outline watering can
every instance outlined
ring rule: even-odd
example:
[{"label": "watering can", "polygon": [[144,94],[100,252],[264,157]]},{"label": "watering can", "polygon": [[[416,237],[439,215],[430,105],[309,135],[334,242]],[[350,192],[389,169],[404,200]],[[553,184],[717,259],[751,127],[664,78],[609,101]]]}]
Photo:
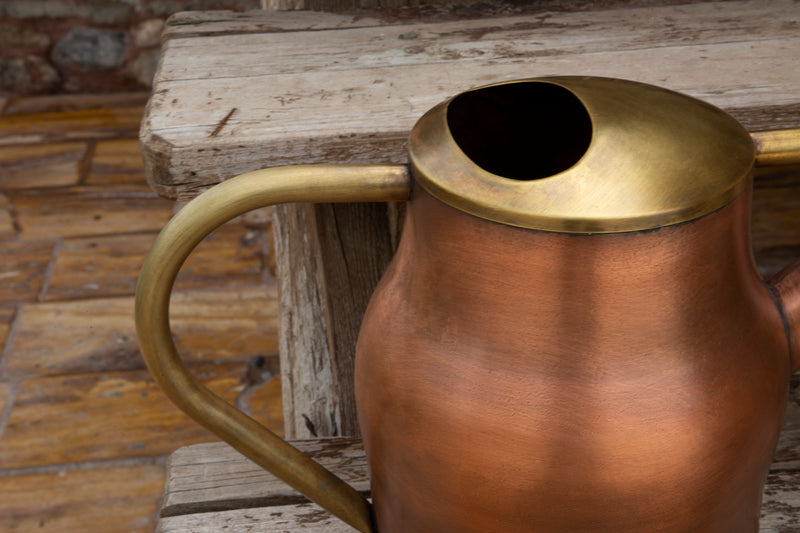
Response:
[{"label": "watering can", "polygon": [[[431,109],[415,125],[409,137],[409,166],[314,165],[272,168],[248,173],[219,184],[186,205],[162,231],[143,266],[137,292],[136,317],[140,344],[149,369],[174,403],[251,459],[362,532],[398,533],[757,532],[762,491],[781,427],[791,374],[800,367],[800,263],[795,263],[765,284],[755,270],[749,234],[753,166],[800,163],[800,129],[749,133],[729,115],[699,100],[654,86],[608,78],[550,77],[499,83],[467,91]],[[282,202],[352,202],[408,200],[400,244],[365,313],[356,350],[355,385],[358,416],[371,475],[373,503],[278,437],[204,388],[183,365],[172,342],[168,317],[169,292],[182,263],[201,240],[222,223],[249,210]]]}]

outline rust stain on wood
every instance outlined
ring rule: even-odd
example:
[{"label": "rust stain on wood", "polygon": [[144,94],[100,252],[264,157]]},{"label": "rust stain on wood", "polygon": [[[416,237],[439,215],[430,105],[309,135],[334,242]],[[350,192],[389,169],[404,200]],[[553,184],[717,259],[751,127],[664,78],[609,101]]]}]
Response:
[{"label": "rust stain on wood", "polygon": [[233,116],[239,108],[233,107],[227,114],[216,126],[209,136],[210,137],[216,137],[224,127],[232,116]]}]

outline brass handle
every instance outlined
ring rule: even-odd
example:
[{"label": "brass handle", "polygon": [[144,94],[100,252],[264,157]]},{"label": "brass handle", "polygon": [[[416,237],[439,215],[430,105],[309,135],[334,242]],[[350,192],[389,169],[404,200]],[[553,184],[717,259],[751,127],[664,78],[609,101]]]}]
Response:
[{"label": "brass handle", "polygon": [[750,133],[754,143],[756,154],[755,166],[770,166],[800,164],[800,127],[795,129],[773,130],[756,132]]},{"label": "brass handle", "polygon": [[173,341],[169,321],[169,300],[174,281],[184,261],[203,238],[223,223],[250,210],[278,203],[299,202],[358,202],[406,200],[410,192],[410,176],[406,166],[368,166],[308,165],[265,169],[244,174],[215,186],[187,204],[167,225],[158,236],[143,265],[137,286],[135,313],[137,333],[142,353],[150,371],[172,402],[201,424],[227,442],[247,457],[361,532],[368,533],[374,531],[370,504],[354,489],[250,417],[242,413],[196,380],[180,359]]}]

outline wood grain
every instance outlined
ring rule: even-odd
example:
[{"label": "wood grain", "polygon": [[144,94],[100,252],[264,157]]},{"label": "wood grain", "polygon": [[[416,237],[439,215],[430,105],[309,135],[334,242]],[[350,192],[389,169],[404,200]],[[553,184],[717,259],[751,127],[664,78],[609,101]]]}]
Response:
[{"label": "wood grain", "polygon": [[[753,111],[742,118],[757,123],[759,108],[794,105],[800,84],[795,53],[800,8],[790,2],[743,1],[672,6],[633,7],[575,12],[540,13],[514,17],[425,23],[421,22],[338,29],[341,19],[320,14],[315,31],[299,31],[294,18],[286,16],[292,31],[282,31],[283,14],[273,12],[270,24],[262,18],[263,32],[231,36],[221,29],[203,37],[166,39],[163,64],[157,76],[153,98],[141,131],[147,173],[161,195],[190,196],[200,188],[235,174],[263,166],[304,162],[405,162],[405,137],[416,119],[436,102],[472,86],[499,80],[548,74],[606,75],[640,80],[683,91],[725,108]],[[208,136],[234,107],[237,111],[214,138]],[[253,86],[259,87],[259,98],[251,98]],[[743,57],[747,58],[747,73],[742,70]],[[209,54],[197,53],[208,46]]]},{"label": "wood grain", "polygon": [[2,177],[0,184],[0,189],[15,189],[39,187],[76,185],[82,176],[82,163],[89,147],[86,142],[68,142],[66,143],[40,144],[25,146],[0,146],[0,173]]},{"label": "wood grain", "polygon": [[138,139],[115,139],[104,141],[98,141],[95,146],[90,168],[85,183],[93,185],[104,184],[127,183],[142,184],[146,182]]},{"label": "wood grain", "polygon": [[10,303],[24,301],[36,301],[43,284],[46,270],[53,253],[54,243],[47,241],[24,242],[14,241],[0,242],[0,282],[0,303]]},{"label": "wood grain", "polygon": [[86,108],[68,111],[48,111],[12,114],[4,113],[0,120],[0,129],[4,133],[0,141],[0,145],[10,145],[96,139],[106,139],[124,136],[136,138],[144,107],[141,103],[137,103],[118,107]]},{"label": "wood grain", "polygon": [[[141,265],[155,238],[155,232],[65,239],[61,244],[44,297],[45,301],[133,294]],[[176,289],[257,284],[262,283],[262,265],[264,261],[261,231],[248,229],[241,224],[227,224],[205,239],[187,261],[176,282]]]},{"label": "wood grain", "polygon": [[[145,368],[138,347],[133,316],[134,297],[128,296],[23,305],[19,312],[16,332],[6,349],[1,377],[5,379],[55,375],[73,372],[96,372]],[[277,311],[274,285],[263,285],[178,292],[173,295],[171,306],[171,319],[175,341],[179,351],[188,363],[223,361],[247,361],[255,357],[276,355],[277,347],[276,317]]]},{"label": "wood grain", "polygon": [[9,240],[13,239],[17,237],[17,229],[15,226],[10,203],[6,195],[0,192],[0,241]]},{"label": "wood grain", "polygon": [[[216,440],[214,436],[189,419],[166,399],[146,370],[135,371],[79,374],[25,380],[20,385],[0,445],[0,465],[14,465],[15,468],[131,457],[157,456],[169,453],[185,444]],[[232,402],[244,388],[243,377],[247,368],[245,363],[193,367],[195,375],[216,392]],[[281,432],[280,399],[276,394],[273,411],[262,413],[261,421],[270,427]]]},{"label": "wood grain", "polygon": [[[168,473],[161,508],[161,516],[173,516],[203,512],[262,507],[295,503],[307,503],[307,499],[244,457],[225,443],[210,443],[183,447],[170,456],[167,469]],[[339,438],[296,441],[296,447],[327,468],[333,470],[358,491],[369,492],[369,479],[362,445],[360,439]]]},{"label": "wood grain", "polygon": [[82,186],[52,189],[31,189],[9,194],[17,216],[22,239],[53,239],[67,237],[129,233],[160,230],[172,216],[172,202],[158,198],[145,185],[120,185],[113,188]]},{"label": "wood grain", "polygon": [[5,342],[11,327],[12,322],[16,316],[16,307],[10,306],[0,306],[0,347],[5,346]]},{"label": "wood grain", "polygon": [[155,515],[163,481],[163,464],[147,464],[136,466],[81,470],[63,470],[55,473],[20,475],[5,477],[0,476],[0,523],[5,531],[53,533],[57,532],[102,531],[109,533],[151,533],[155,527]]},{"label": "wood grain", "polygon": [[217,513],[204,513],[163,518],[159,523],[155,533],[216,533],[223,530],[227,533],[241,533],[257,531],[263,533],[354,533],[354,529],[315,505],[310,503],[295,504],[252,509],[226,511]]}]

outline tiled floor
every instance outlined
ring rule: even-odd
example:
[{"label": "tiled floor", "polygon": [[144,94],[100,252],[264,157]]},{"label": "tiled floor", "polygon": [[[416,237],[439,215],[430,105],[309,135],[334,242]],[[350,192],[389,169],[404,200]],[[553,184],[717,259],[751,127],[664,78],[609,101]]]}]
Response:
[{"label": "tiled floor", "polygon": [[[155,235],[173,213],[174,205],[153,195],[146,184],[138,149],[138,128],[147,94],[101,96],[41,97],[0,102],[0,384],[0,532],[153,532],[167,455],[182,445],[217,439],[181,414],[166,400],[146,370],[138,350],[133,321],[133,297],[138,270]],[[220,394],[243,407],[274,429],[282,429],[279,380],[252,386],[247,371],[261,355],[273,369],[277,350],[275,284],[268,265],[268,226],[237,219],[208,238],[191,257],[178,280],[172,303],[172,318],[177,346],[200,378]]]}]

